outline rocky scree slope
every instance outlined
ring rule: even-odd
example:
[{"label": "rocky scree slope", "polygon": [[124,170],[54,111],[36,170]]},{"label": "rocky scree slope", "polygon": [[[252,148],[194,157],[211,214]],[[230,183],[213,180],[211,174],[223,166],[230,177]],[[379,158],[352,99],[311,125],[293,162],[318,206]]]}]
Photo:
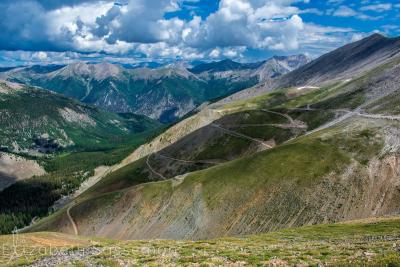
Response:
[{"label": "rocky scree slope", "polygon": [[400,38],[389,38],[379,34],[373,34],[365,39],[349,44],[324,55],[301,67],[287,74],[272,80],[261,83],[255,86],[232,95],[220,101],[224,103],[241,99],[245,99],[262,94],[266,92],[281,88],[309,86],[320,86],[335,81],[340,81],[352,79],[369,70],[371,70],[391,60],[399,55],[400,51]]}]

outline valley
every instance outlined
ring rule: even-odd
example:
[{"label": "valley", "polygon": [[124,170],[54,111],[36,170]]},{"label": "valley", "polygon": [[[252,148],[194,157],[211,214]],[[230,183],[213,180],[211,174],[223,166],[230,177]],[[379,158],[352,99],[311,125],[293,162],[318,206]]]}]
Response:
[{"label": "valley", "polygon": [[65,95],[112,112],[125,113],[130,112],[147,116],[165,123],[175,122],[203,103],[226,96],[259,83],[289,72],[309,62],[310,59],[303,55],[285,57],[276,57],[254,64],[242,64],[228,60],[217,62],[201,64],[191,69],[187,69],[180,65],[168,65],[157,69],[143,68],[127,69],[122,66],[105,62],[97,64],[88,64],[80,62],[65,66],[54,66],[42,67],[38,66],[17,68],[1,73],[0,78],[14,82],[37,86]]},{"label": "valley", "polygon": [[[370,113],[381,99],[395,93],[398,68],[398,61],[396,57],[377,67],[342,81],[333,81],[327,85],[280,89],[257,97],[227,103],[223,101],[211,105],[195,115],[173,126],[150,143],[140,147],[117,168],[90,189],[76,199],[74,203],[32,227],[34,231],[53,230],[71,233],[71,225],[76,224],[80,234],[101,236],[109,238],[144,239],[152,238],[183,239],[204,239],[222,236],[250,234],[309,224],[333,222],[396,213],[398,209],[397,188],[397,145],[390,140],[396,139],[398,124],[396,116]],[[382,85],[386,89],[376,97],[370,98]],[[74,224],[65,220],[66,210],[74,220]],[[382,82],[381,76],[391,77],[391,82]],[[379,200],[383,194],[385,201]]]},{"label": "valley", "polygon": [[[205,84],[187,70],[173,66],[157,69],[141,69],[127,70],[122,67],[106,63],[95,65],[78,63],[64,67],[55,65],[8,69],[0,75],[4,78],[15,82],[1,81],[2,147],[5,168],[1,173],[3,187],[0,195],[2,210],[0,227],[2,233],[8,233],[15,227],[21,228],[40,217],[63,207],[89,189],[107,175],[124,164],[118,164],[132,151],[164,128],[162,124],[144,116],[128,113],[110,113],[48,91],[21,83],[48,87],[48,80],[53,85],[60,86],[68,91],[54,91],[82,100],[76,93],[84,87],[88,90],[93,87],[99,89],[101,85],[85,84],[94,81],[108,83],[113,86],[121,79],[161,81],[168,83],[167,79],[187,79]],[[217,69],[207,69],[207,64],[201,74],[207,72],[209,77],[225,71],[224,77],[232,77],[241,73],[240,83],[250,75],[249,69],[257,67],[235,63],[234,73],[227,74],[231,70],[221,67],[230,62],[215,63]],[[175,173],[198,169],[210,164],[202,162],[184,162],[178,159],[181,170],[171,171]],[[141,181],[164,179],[167,177],[157,171],[147,162],[149,176]],[[282,73],[305,63],[309,59],[292,57],[292,61]],[[285,63],[286,57],[268,61],[269,65]],[[191,86],[182,81],[173,81],[186,90]],[[11,169],[9,158],[19,159]],[[146,96],[139,92],[142,97],[160,102],[152,96]],[[101,166],[107,170],[95,175],[95,172]],[[29,168],[23,172],[14,172],[13,169]],[[86,91],[84,98],[88,98],[93,91]],[[13,195],[18,196],[12,201],[7,200]],[[258,65],[268,70],[264,62]],[[26,109],[25,103],[29,103],[29,110]],[[35,202],[36,198],[41,198],[41,202]],[[160,165],[159,155],[155,155]],[[221,88],[227,87],[218,82]],[[125,107],[119,103],[118,107]],[[123,109],[118,111],[132,111]],[[146,107],[140,103],[141,108]]]},{"label": "valley", "polygon": [[[400,204],[400,112],[398,108],[400,76],[400,40],[375,34],[335,50],[312,61],[298,66],[299,57],[275,57],[263,63],[245,64],[228,61],[201,64],[189,69],[135,69],[129,72],[111,64],[83,64],[57,68],[45,74],[52,76],[90,72],[94,80],[121,78],[136,81],[146,79],[146,86],[135,93],[160,103],[165,84],[173,84],[174,90],[188,90],[197,83],[195,91],[203,93],[200,83],[218,80],[218,88],[223,88],[224,92],[215,89],[210,97],[201,96],[199,101],[170,99],[170,107],[177,108],[170,119],[164,120],[165,104],[161,112],[152,104],[138,104],[142,110],[131,108],[125,111],[140,113],[115,113],[94,107],[40,88],[4,81],[0,91],[0,107],[3,139],[2,151],[23,158],[20,162],[39,172],[31,178],[14,175],[14,182],[0,192],[0,224],[2,233],[10,233],[13,225],[19,225],[18,235],[29,244],[40,239],[57,244],[64,238],[73,245],[82,246],[83,252],[73,249],[68,252],[63,244],[56,246],[64,249],[58,254],[27,258],[34,266],[61,264],[144,265],[270,266],[316,265],[331,266],[395,266],[399,264],[398,239]],[[27,114],[23,109],[26,102],[32,103],[33,110]],[[11,113],[18,118],[18,124],[6,116]],[[190,102],[190,108],[176,107],[177,102],[184,105]],[[12,72],[22,78],[25,69]],[[252,84],[247,84],[249,76],[257,80]],[[164,86],[156,90],[155,82]],[[156,97],[142,92],[161,94]],[[291,67],[283,70],[276,65]],[[164,125],[160,122],[176,122]]]},{"label": "valley", "polygon": [[47,215],[54,202],[64,196],[72,193],[86,180],[93,174],[95,168],[101,165],[112,165],[120,161],[125,157],[136,147],[161,129],[161,124],[142,115],[108,113],[57,94],[46,91],[42,89],[1,81],[0,86],[0,132],[1,140],[0,175],[2,179],[2,187],[0,193],[1,210],[0,219],[0,233],[9,233],[16,227],[20,228],[29,224],[34,217]]}]

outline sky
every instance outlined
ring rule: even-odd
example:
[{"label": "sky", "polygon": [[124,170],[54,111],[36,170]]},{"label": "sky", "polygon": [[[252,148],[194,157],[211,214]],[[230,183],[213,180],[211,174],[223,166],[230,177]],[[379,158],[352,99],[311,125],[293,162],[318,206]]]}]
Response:
[{"label": "sky", "polygon": [[348,43],[378,32],[390,37],[400,36],[400,0],[360,0],[356,1],[340,0],[0,0],[1,15],[0,20],[0,67],[39,64],[67,64],[78,60],[91,61],[106,61],[133,64],[140,62],[168,62],[178,60],[186,60],[190,61],[203,60],[209,61],[229,58],[241,62],[253,62],[262,60],[275,55],[287,55],[303,53],[315,57]]}]

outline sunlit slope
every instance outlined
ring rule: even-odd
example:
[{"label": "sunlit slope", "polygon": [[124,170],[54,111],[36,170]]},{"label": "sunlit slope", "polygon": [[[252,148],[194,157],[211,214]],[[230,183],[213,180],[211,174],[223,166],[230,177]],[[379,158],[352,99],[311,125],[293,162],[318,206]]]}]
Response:
[{"label": "sunlit slope", "polygon": [[[398,236],[400,229],[400,221],[398,217],[388,217],[349,222],[337,224],[329,224],[303,227],[294,229],[288,229],[270,233],[239,238],[224,238],[200,241],[171,241],[163,240],[141,241],[116,241],[86,238],[49,233],[20,234],[17,239],[18,248],[20,253],[15,254],[12,236],[0,236],[0,242],[3,248],[3,253],[0,259],[0,264],[11,266],[34,263],[38,266],[48,264],[71,264],[75,265],[98,264],[104,266],[134,265],[147,266],[187,265],[226,266],[289,266],[300,265],[311,266],[315,265],[334,266],[396,266],[400,264]],[[29,253],[34,249],[40,248],[41,253]],[[50,251],[57,251],[61,251],[55,256],[50,255]]]},{"label": "sunlit slope", "polygon": [[110,113],[42,89],[8,82],[0,81],[0,212],[0,233],[10,233],[15,227],[21,228],[29,224],[34,217],[47,215],[54,202],[64,196],[70,194],[79,187],[81,183],[91,177],[98,166],[112,165],[120,161],[159,129],[161,124],[142,115]]},{"label": "sunlit slope", "polygon": [[[282,89],[256,97],[225,104],[214,104],[209,107],[171,127],[162,134],[147,144],[140,147],[136,150],[119,165],[124,166],[150,154],[161,150],[175,143],[202,128],[227,115],[235,113],[262,109],[275,110],[281,113],[286,113],[294,118],[307,123],[309,130],[318,126],[343,114],[344,109],[351,110],[360,107],[370,113],[379,113],[378,104],[382,111],[387,110],[389,114],[396,109],[396,99],[398,99],[399,67],[399,58],[395,56],[392,60],[367,72],[350,79],[332,82],[325,85],[310,87],[293,87]],[[256,128],[243,129],[252,133]],[[384,105],[385,101],[391,105]],[[265,123],[269,121],[259,121]],[[343,109],[341,113],[339,109]]]},{"label": "sunlit slope", "polygon": [[[257,97],[226,104],[216,104],[171,128],[148,144],[140,148],[124,161],[120,168],[106,177],[85,194],[67,207],[35,225],[30,230],[56,230],[71,233],[74,221],[78,234],[128,239],[145,238],[199,239],[230,235],[240,235],[265,232],[282,228],[392,214],[399,212],[398,179],[399,128],[400,118],[388,107],[395,106],[399,80],[399,61],[397,56],[350,79],[330,81],[321,85],[283,88]],[[66,220],[68,213],[72,219]]]},{"label": "sunlit slope", "polygon": [[[77,225],[80,234],[120,238],[176,238],[198,239],[229,235],[238,235],[264,232],[290,226],[339,221],[393,213],[399,210],[397,192],[398,185],[396,181],[397,169],[396,143],[392,141],[399,126],[397,120],[365,117],[361,114],[354,114],[328,127],[290,141],[277,142],[272,148],[266,148],[239,159],[166,181],[137,185],[128,182],[112,191],[104,191],[105,195],[89,196],[71,207],[70,213]],[[267,107],[275,107],[275,112],[289,116],[295,121],[301,121],[310,131],[337,117],[341,118],[351,111],[345,105],[334,109],[328,105],[325,110],[321,105],[328,99],[338,99],[349,87],[349,82],[324,88],[297,93],[297,89],[290,89],[234,105],[224,108],[238,111],[221,119],[230,122],[231,117],[238,114],[256,114]],[[49,229],[71,232],[71,224],[59,215],[38,224],[33,230]],[[135,177],[135,164],[144,164],[144,159],[106,177],[103,182],[112,179],[111,186]],[[253,134],[255,138],[266,141],[253,130],[249,130],[254,121],[241,121],[236,117],[234,128],[247,136]],[[313,105],[297,108],[286,106],[290,103],[300,103],[308,97],[317,100]],[[164,150],[173,152],[173,145]],[[274,124],[273,118],[268,118],[270,124]],[[221,124],[228,129],[230,124]]]},{"label": "sunlit slope", "polygon": [[10,152],[31,154],[55,152],[73,148],[84,149],[93,148],[115,142],[134,133],[139,133],[159,126],[159,124],[148,118],[140,115],[126,114],[121,115],[113,113],[109,113],[62,96],[39,88],[26,86],[0,81],[0,134],[1,140],[0,145],[2,149]]}]

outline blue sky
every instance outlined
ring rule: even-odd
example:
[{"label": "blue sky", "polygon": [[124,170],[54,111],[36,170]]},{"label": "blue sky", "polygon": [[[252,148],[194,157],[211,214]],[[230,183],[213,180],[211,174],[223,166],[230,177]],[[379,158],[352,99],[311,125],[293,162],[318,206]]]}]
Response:
[{"label": "blue sky", "polygon": [[400,1],[388,0],[361,0],[357,1],[333,0],[185,0],[1,0],[0,7],[2,14],[0,22],[0,66],[9,66],[33,64],[64,64],[79,60],[120,62],[133,64],[145,61],[200,60],[215,60],[230,58],[239,61],[259,61],[274,55],[284,55],[302,53],[315,57],[348,43],[377,32],[393,37],[400,35]]}]

